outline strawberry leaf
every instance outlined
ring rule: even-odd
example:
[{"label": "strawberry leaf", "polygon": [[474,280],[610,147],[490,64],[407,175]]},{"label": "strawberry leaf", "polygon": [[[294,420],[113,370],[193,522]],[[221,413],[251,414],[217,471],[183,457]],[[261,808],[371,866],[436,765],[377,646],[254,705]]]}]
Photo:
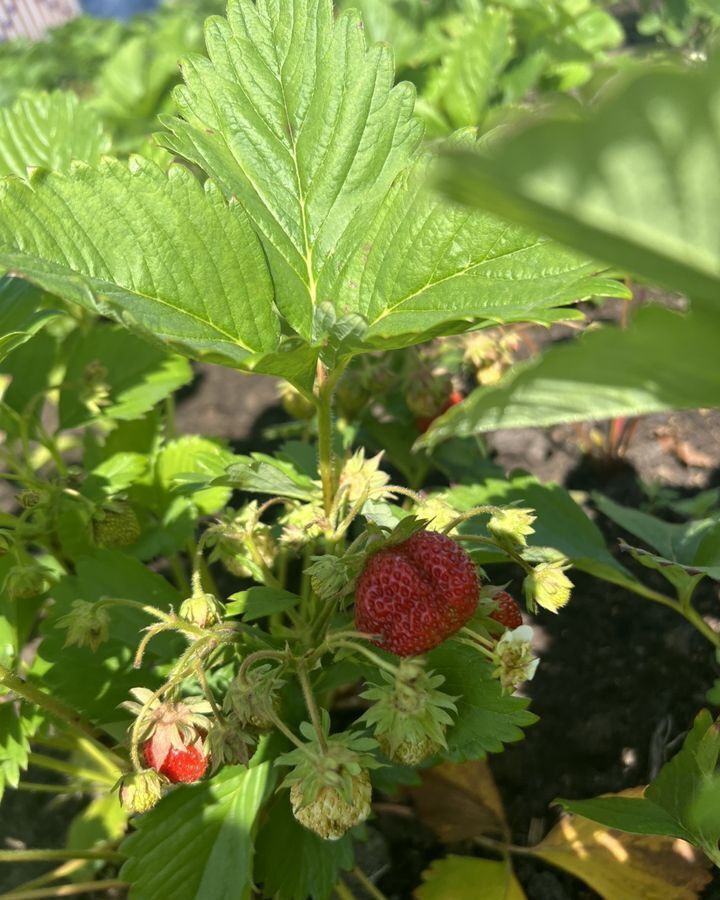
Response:
[{"label": "strawberry leaf", "polygon": [[44,93],[28,94],[20,99],[11,107],[0,108],[0,175],[13,174],[24,177],[28,168],[41,166],[65,172],[74,159],[95,165],[110,148],[110,137],[104,131],[98,115],[89,106],[83,105],[74,92],[56,92],[51,94]]},{"label": "strawberry leaf", "polygon": [[207,900],[244,900],[252,895],[253,875],[253,837],[260,808],[274,785],[274,775],[270,762],[263,762],[248,769],[238,766],[229,766],[208,782],[179,788],[163,798],[155,809],[136,820],[137,831],[124,841],[120,849],[128,858],[121,871],[121,877],[131,883],[128,900]]},{"label": "strawberry leaf", "polygon": [[446,736],[448,747],[447,758],[454,762],[480,759],[490,752],[501,752],[504,744],[523,739],[523,729],[537,721],[538,717],[526,709],[530,702],[526,699],[502,694],[499,680],[492,678],[492,667],[479,653],[471,648],[448,641],[428,654],[428,668],[446,679],[441,691],[455,698],[458,712],[453,725],[448,727]]},{"label": "strawberry leaf", "polygon": [[27,768],[30,749],[30,739],[41,725],[43,718],[36,707],[23,703],[17,704],[5,702],[0,705],[0,800],[6,787],[17,787],[21,772]]},{"label": "strawberry leaf", "polygon": [[696,67],[649,69],[607,96],[586,118],[539,122],[534,118],[525,129],[481,154],[467,149],[452,151],[441,171],[443,186],[453,198],[542,231],[556,239],[640,277],[679,291],[710,305],[716,303],[720,282],[720,247],[717,236],[720,201],[720,158],[716,150],[720,127],[716,111],[720,89],[718,57]]},{"label": "strawberry leaf", "polygon": [[27,341],[51,320],[62,314],[62,310],[47,308],[42,305],[47,296],[43,292],[19,279],[9,278],[0,278],[0,360]]},{"label": "strawberry leaf", "polygon": [[[331,0],[231,0],[226,19],[212,18],[205,29],[209,60],[193,56],[182,66],[186,85],[175,92],[182,117],[162,120],[172,133],[158,136],[165,146],[203,168],[229,197],[239,198],[262,240],[276,288],[276,302],[292,328],[308,342],[326,341],[330,365],[340,356],[380,347],[403,347],[442,333],[463,331],[476,321],[554,320],[554,308],[597,293],[620,290],[606,279],[594,280],[595,265],[529,233],[483,214],[468,213],[444,202],[426,188],[428,157],[416,158],[422,129],[413,114],[414,90],[406,82],[394,86],[391,51],[384,45],[367,46],[357,14],[349,10],[334,20]],[[472,90],[458,101],[464,110],[473,103]],[[334,306],[335,318],[321,311]]]},{"label": "strawberry leaf", "polygon": [[28,182],[13,177],[0,183],[0,264],[65,299],[121,320],[127,327],[138,329],[148,338],[170,345],[185,353],[238,367],[255,353],[275,349],[280,329],[272,308],[272,287],[260,245],[237,203],[227,204],[210,181],[203,187],[185,167],[172,166],[167,174],[153,163],[134,156],[129,165],[105,158],[96,169],[77,163],[67,175],[36,170]]},{"label": "strawberry leaf", "polygon": [[209,60],[193,56],[182,65],[185,85],[176,91],[176,101],[183,117],[163,121],[173,133],[159,138],[169,149],[197,163],[220,184],[227,197],[236,196],[247,211],[263,241],[277,291],[277,304],[293,328],[306,339],[311,339],[317,282],[338,240],[360,208],[375,207],[419,143],[422,127],[412,118],[414,91],[407,83],[393,87],[393,56],[388,46],[367,47],[358,15],[348,11],[335,20],[331,0],[230,0],[226,18],[210,18],[205,29]]},{"label": "strawberry leaf", "polygon": [[[309,896],[316,900],[326,900],[331,897],[341,872],[352,869],[354,862],[352,839],[348,833],[338,841],[325,841],[299,824],[293,817],[287,795],[283,793],[274,802],[258,835],[255,877],[262,883],[264,895],[283,900],[306,900]],[[278,848],[282,848],[282,865],[278,864]]]},{"label": "strawberry leaf", "polygon": [[[101,419],[120,421],[140,418],[173,392],[192,380],[192,371],[186,358],[170,354],[162,347],[154,346],[117,326],[98,325],[86,334],[77,332],[64,341],[62,351],[68,362],[65,379],[77,389],[61,392],[59,404],[60,427],[70,428]],[[108,393],[97,414],[83,401],[83,389],[87,384],[87,373],[93,365],[101,368],[100,380]]]}]

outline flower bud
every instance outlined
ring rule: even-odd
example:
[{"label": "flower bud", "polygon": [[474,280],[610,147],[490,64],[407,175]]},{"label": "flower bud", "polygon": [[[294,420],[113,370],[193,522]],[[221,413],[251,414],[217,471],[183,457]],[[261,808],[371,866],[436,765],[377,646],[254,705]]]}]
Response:
[{"label": "flower bud", "polygon": [[44,498],[43,494],[39,491],[32,489],[25,489],[17,495],[16,499],[20,507],[24,509],[31,509],[41,504]]},{"label": "flower bud", "polygon": [[450,505],[442,495],[431,495],[423,499],[422,503],[417,506],[414,511],[414,515],[419,519],[428,521],[427,530],[438,531],[443,531],[452,522],[458,518],[458,511]]},{"label": "flower bud", "polygon": [[248,765],[249,757],[249,747],[256,743],[256,738],[243,729],[239,721],[235,716],[231,715],[222,722],[214,722],[207,736],[208,753],[212,761],[212,772],[216,771],[221,765]]},{"label": "flower bud", "polygon": [[76,645],[89,647],[94,651],[109,638],[110,617],[108,610],[99,604],[81,600],[75,600],[72,604],[72,610],[57,620],[57,627],[68,629],[64,646]]},{"label": "flower bud", "polygon": [[215,624],[222,618],[221,606],[213,594],[198,591],[183,601],[179,609],[179,615],[183,619],[202,628]]},{"label": "flower bud", "polygon": [[381,489],[389,482],[389,475],[379,468],[382,457],[382,452],[371,458],[366,460],[364,448],[360,448],[347,460],[340,475],[339,486],[345,489],[348,501],[353,504],[369,496],[372,491],[377,498],[385,496]]},{"label": "flower bud", "polygon": [[279,706],[279,692],[283,686],[276,667],[269,665],[257,665],[250,668],[242,679],[238,675],[229,686],[224,701],[224,710],[236,717],[241,726],[248,726],[259,731],[270,731],[274,726],[273,719]]},{"label": "flower bud", "polygon": [[499,543],[512,546],[519,545],[524,547],[527,543],[526,536],[535,532],[532,525],[536,518],[533,510],[514,507],[508,507],[495,510],[488,523],[488,530]]},{"label": "flower bud", "polygon": [[21,600],[33,598],[44,592],[49,585],[45,570],[37,564],[29,564],[25,565],[16,565],[8,571],[3,583],[2,590],[13,600]]},{"label": "flower bud", "polygon": [[314,562],[305,571],[310,577],[312,589],[322,600],[330,600],[337,596],[346,586],[353,577],[343,559],[332,555],[326,555],[318,557],[313,557]]},{"label": "flower bud", "polygon": [[552,612],[557,613],[559,609],[565,606],[570,599],[573,585],[569,578],[564,574],[564,565],[556,563],[543,563],[536,566],[531,574],[527,575],[523,583],[523,591],[530,610],[534,610],[536,604]]},{"label": "flower bud", "polygon": [[162,794],[163,779],[152,768],[130,773],[122,776],[117,785],[119,792],[119,799],[124,810],[130,814],[140,814],[148,811],[154,807],[161,798]]}]

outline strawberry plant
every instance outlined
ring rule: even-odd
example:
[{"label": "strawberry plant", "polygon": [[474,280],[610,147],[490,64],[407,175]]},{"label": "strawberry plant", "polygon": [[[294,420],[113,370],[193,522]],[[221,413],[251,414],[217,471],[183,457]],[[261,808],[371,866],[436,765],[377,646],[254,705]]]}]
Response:
[{"label": "strawberry plant", "polygon": [[[362,435],[334,410],[372,409],[385,357],[437,336],[467,333],[496,322],[551,322],[580,297],[625,291],[592,262],[488,215],[461,211],[425,186],[434,153],[423,144],[411,86],[394,82],[389,49],[367,43],[357,14],[335,16],[327,0],[237,1],[205,27],[208,56],[190,56],[158,142],[183,161],[165,171],[151,159],[99,157],[99,139],[25,173],[15,160],[1,188],[0,263],[9,275],[2,284],[17,323],[2,366],[7,386],[2,402],[7,477],[17,486],[17,511],[3,518],[4,628],[9,639],[0,674],[16,737],[6,747],[5,783],[16,786],[25,764],[56,765],[29,747],[47,742],[72,754],[61,766],[83,791],[100,782],[117,804],[95,832],[97,859],[126,859],[118,877],[137,898],[219,896],[224,883],[244,897],[253,883],[279,897],[328,897],[352,861],[352,838],[371,813],[372,789],[407,779],[401,770],[437,759],[474,759],[517,739],[534,718],[513,691],[535,672],[528,625],[498,620],[477,555],[484,548],[522,574],[528,608],[560,609],[571,595],[563,558],[525,559],[533,512],[511,505],[456,506],[439,492],[416,492],[437,465],[453,479],[468,477],[427,455],[412,488],[396,482],[356,444]],[[306,424],[274,454],[239,455],[203,436],[178,437],[173,431],[172,392],[190,379],[185,356],[284,379]],[[430,378],[406,405],[417,435],[456,398],[451,384]],[[319,865],[276,872],[274,849],[286,842]],[[339,691],[357,694],[361,715],[344,722],[334,706]],[[20,652],[40,623],[41,642],[30,661]],[[82,115],[72,102],[58,114]]]},{"label": "strawberry plant", "polygon": [[[697,162],[708,185],[716,185],[715,156],[682,152],[676,133],[619,110],[617,97],[595,118],[534,125],[519,139],[502,128],[479,143],[467,128],[537,88],[548,92],[584,86],[622,36],[613,17],[589,3],[537,7],[360,3],[363,13],[334,10],[330,0],[231,0],[224,15],[207,19],[202,53],[194,19],[183,6],[121,34],[108,25],[106,60],[92,56],[90,97],[35,93],[15,99],[0,115],[0,419],[3,473],[12,501],[0,517],[0,788],[34,788],[27,766],[67,778],[57,791],[85,796],[64,851],[3,851],[0,859],[64,861],[43,883],[75,875],[70,892],[120,888],[139,900],[265,896],[291,900],[346,896],[356,848],[366,837],[375,801],[435,764],[475,762],[521,738],[536,719],[518,690],[537,670],[528,613],[560,612],[571,598],[570,566],[676,610],[717,647],[720,639],[690,602],[701,578],[717,579],[716,520],[673,526],[596,496],[596,507],[651,548],[626,547],[633,560],[664,575],[677,596],[649,587],[610,553],[598,528],[569,494],[520,472],[507,477],[488,460],[480,435],[501,425],[544,424],[718,402],[716,377],[700,374],[715,350],[716,247],[701,223],[712,222],[714,194],[661,183],[682,212],[687,231],[675,234],[675,209],[659,201],[651,214],[628,200],[602,162],[602,147],[644,145],[660,179],[669,142],[685,173]],[[705,714],[643,800],[587,801],[578,811],[610,825],[687,838],[717,860],[715,728]],[[277,378],[288,421],[273,427],[274,444],[238,452],[221,439],[176,430],[175,397],[194,377],[189,360]],[[691,313],[647,307],[622,331],[604,328],[514,368],[523,325],[582,319],[576,301],[632,293],[616,276],[625,272],[689,294]],[[652,73],[627,87],[634,112],[659,93],[694,133],[708,128],[714,66],[694,71]],[[392,51],[373,38],[423,34],[414,58],[408,41],[397,52],[405,79],[396,83]],[[671,806],[675,778],[703,782],[681,810]],[[179,86],[167,53],[153,54],[168,41],[184,53]],[[493,584],[486,570],[499,564],[506,584]],[[585,147],[600,157],[588,175]],[[480,69],[467,48],[484,51]]]}]

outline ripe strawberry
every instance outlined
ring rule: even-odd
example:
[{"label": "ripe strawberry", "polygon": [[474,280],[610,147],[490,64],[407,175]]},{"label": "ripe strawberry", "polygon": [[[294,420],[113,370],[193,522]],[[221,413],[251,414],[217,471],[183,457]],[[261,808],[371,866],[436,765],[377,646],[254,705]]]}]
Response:
[{"label": "ripe strawberry", "polygon": [[355,610],[355,619],[358,630],[377,636],[376,645],[400,656],[412,656],[428,651],[459,630],[473,615],[477,605],[479,586],[477,570],[469,555],[452,539],[437,532],[419,531],[397,546],[382,550],[371,557],[358,581]]},{"label": "ripe strawberry", "polygon": [[443,404],[434,415],[427,417],[416,417],[415,424],[419,432],[424,434],[435,420],[447,411],[453,406],[459,404],[463,399],[463,395],[458,391],[454,390]]},{"label": "ripe strawberry", "polygon": [[144,745],[144,755],[148,766],[154,769],[173,783],[188,783],[197,781],[203,777],[208,766],[209,758],[203,751],[202,740],[199,736],[193,743],[189,743],[180,749],[171,747],[162,758],[162,750],[152,736]]},{"label": "ripe strawberry", "polygon": [[502,625],[506,628],[511,630],[520,627],[523,623],[520,608],[512,596],[507,591],[499,591],[492,598],[495,603],[497,603],[497,608],[488,616]]}]

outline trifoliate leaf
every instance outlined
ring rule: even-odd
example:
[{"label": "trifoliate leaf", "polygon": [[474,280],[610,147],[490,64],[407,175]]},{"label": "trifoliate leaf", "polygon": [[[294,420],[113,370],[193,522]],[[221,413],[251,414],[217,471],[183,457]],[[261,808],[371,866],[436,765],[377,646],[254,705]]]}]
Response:
[{"label": "trifoliate leaf", "polygon": [[29,182],[10,178],[0,184],[0,264],[65,299],[116,318],[150,338],[170,344],[185,353],[238,366],[254,351],[272,350],[278,341],[279,325],[272,308],[273,291],[261,248],[240,206],[226,203],[210,181],[203,187],[185,167],[174,166],[166,173],[153,163],[134,156],[129,165],[105,158],[96,169],[77,163],[67,175],[36,170]]}]

